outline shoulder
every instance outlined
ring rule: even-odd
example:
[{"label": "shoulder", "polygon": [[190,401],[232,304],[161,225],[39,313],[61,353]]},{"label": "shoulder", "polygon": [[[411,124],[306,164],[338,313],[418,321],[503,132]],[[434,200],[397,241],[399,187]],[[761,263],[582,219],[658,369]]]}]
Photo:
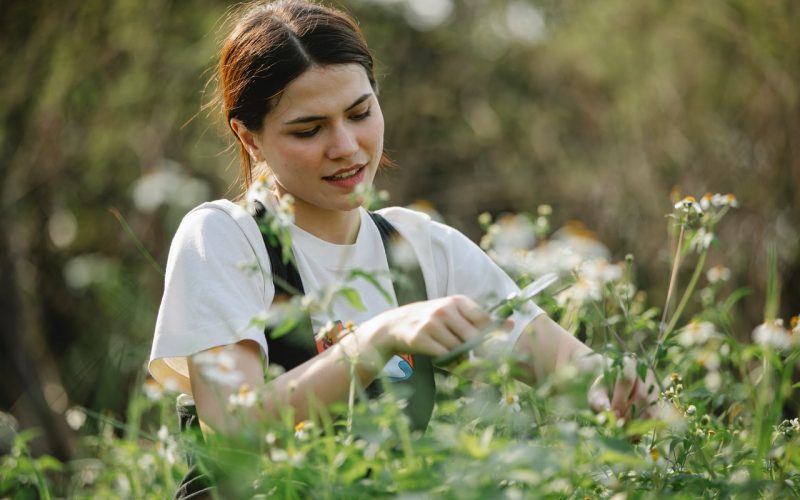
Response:
[{"label": "shoulder", "polygon": [[182,220],[173,240],[173,245],[189,244],[193,246],[207,247],[223,243],[230,245],[239,243],[257,248],[261,240],[260,232],[254,219],[242,206],[225,199],[204,203],[196,207],[186,214]]}]

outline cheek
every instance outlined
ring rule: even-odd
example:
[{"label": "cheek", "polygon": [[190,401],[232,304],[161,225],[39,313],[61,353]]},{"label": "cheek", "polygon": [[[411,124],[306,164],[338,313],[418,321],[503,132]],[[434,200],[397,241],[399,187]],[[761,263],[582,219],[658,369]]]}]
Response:
[{"label": "cheek", "polygon": [[313,168],[316,164],[320,155],[319,150],[310,144],[301,144],[283,144],[277,147],[274,160],[276,164],[274,166],[276,170],[289,170],[288,175],[304,169]]},{"label": "cheek", "polygon": [[369,136],[368,140],[370,145],[374,148],[382,149],[383,144],[384,130],[384,120],[382,114],[378,112],[369,130]]}]

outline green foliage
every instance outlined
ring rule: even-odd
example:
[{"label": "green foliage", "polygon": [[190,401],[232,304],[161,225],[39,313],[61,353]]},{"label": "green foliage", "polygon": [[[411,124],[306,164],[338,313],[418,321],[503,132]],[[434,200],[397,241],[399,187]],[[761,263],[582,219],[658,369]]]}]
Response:
[{"label": "green foliage", "polygon": [[[83,495],[159,498],[173,492],[187,468],[182,457],[191,455],[216,476],[222,497],[277,496],[283,498],[367,498],[377,495],[432,496],[450,498],[542,497],[609,498],[622,493],[634,498],[755,496],[773,498],[800,495],[800,421],[784,418],[783,407],[799,387],[792,378],[800,353],[800,328],[795,317],[791,332],[769,319],[753,332],[754,344],[739,341],[729,310],[745,292],[721,290],[722,274],[709,271],[705,280],[686,283],[684,293],[701,297],[702,306],[689,322],[671,332],[641,292],[635,292],[633,260],[613,265],[586,255],[569,286],[540,297],[552,316],[573,326],[612,361],[602,375],[611,386],[623,368],[623,355],[635,356],[638,377],[644,378],[649,368],[660,374],[658,403],[652,419],[622,420],[609,411],[594,413],[585,399],[596,374],[569,366],[529,387],[515,380],[521,355],[503,348],[502,334],[489,337],[479,358],[457,360],[437,376],[437,400],[433,418],[426,433],[412,431],[402,410],[407,400],[390,383],[382,397],[324,407],[312,401],[309,419],[295,424],[290,407],[276,420],[254,423],[240,411],[272,396],[243,387],[227,407],[230,419],[242,419],[242,432],[232,437],[209,435],[203,443],[177,432],[171,412],[171,397],[160,392],[131,398],[126,424],[90,411],[100,430],[83,437],[83,458],[64,465],[48,457],[32,459],[26,449],[30,433],[19,433],[10,456],[3,458],[2,492],[47,496],[54,490],[47,473],[67,471],[66,492]],[[520,229],[488,223],[486,244],[491,255],[499,255],[505,231]],[[525,307],[525,298],[543,285],[535,284],[495,305],[495,309]],[[328,300],[351,289],[344,282],[339,290],[328,290],[315,300]],[[707,230],[721,218],[711,217],[691,231]],[[688,253],[708,251],[708,247],[676,247]],[[282,372],[270,369],[267,382]],[[770,336],[756,333],[771,325]],[[676,219],[680,222],[682,207],[676,207]],[[213,370],[213,358],[203,362]],[[480,383],[469,379],[479,373]]]}]

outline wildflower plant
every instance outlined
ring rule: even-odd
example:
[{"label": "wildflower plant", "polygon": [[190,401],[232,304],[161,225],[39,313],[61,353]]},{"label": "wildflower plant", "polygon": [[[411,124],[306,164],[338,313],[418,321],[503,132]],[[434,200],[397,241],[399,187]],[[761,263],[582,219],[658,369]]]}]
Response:
[{"label": "wildflower plant", "polygon": [[[620,373],[632,370],[641,378],[650,370],[657,374],[657,400],[650,419],[622,419],[610,411],[593,412],[586,399],[596,375],[569,367],[530,386],[517,382],[518,357],[499,328],[488,329],[482,342],[469,347],[481,356],[460,353],[438,361],[436,407],[427,432],[414,431],[403,411],[409,396],[389,385],[379,398],[367,399],[364,388],[352,383],[348,400],[328,406],[310,399],[307,419],[296,422],[291,407],[282,407],[278,416],[256,422],[251,417],[271,395],[269,382],[284,372],[275,362],[268,365],[261,388],[243,385],[224,356],[212,350],[197,364],[235,389],[223,405],[230,419],[242,421],[241,432],[230,436],[210,434],[200,441],[177,430],[169,392],[146,381],[133,400],[125,423],[87,411],[80,430],[84,450],[88,458],[61,465],[56,461],[37,462],[26,454],[27,435],[16,433],[17,452],[4,458],[0,494],[28,487],[46,498],[50,490],[91,496],[168,497],[188,468],[184,456],[191,456],[211,472],[225,471],[218,482],[225,491],[240,497],[271,496],[290,498],[363,498],[379,495],[461,498],[530,497],[608,498],[660,498],[665,496],[782,497],[800,496],[800,422],[783,406],[797,394],[793,376],[800,354],[798,317],[782,323],[777,306],[779,285],[774,255],[771,260],[764,324],[744,328],[734,321],[733,311],[745,290],[726,291],[733,278],[721,264],[706,270],[706,256],[715,243],[718,223],[738,203],[730,194],[675,200],[669,218],[675,230],[674,261],[664,310],[649,303],[647,294],[637,287],[633,255],[615,263],[600,242],[582,231],[550,232],[549,207],[517,220],[481,216],[487,250],[520,281],[522,292],[487,305],[499,324],[517,308],[524,308],[532,295],[553,317],[608,358],[600,383],[611,384]],[[344,299],[357,308],[360,300],[350,284],[354,279],[369,279],[381,291],[378,279],[360,270],[321,292],[278,305],[254,322],[282,332],[301,313],[329,310],[331,301]],[[575,245],[550,277],[534,261],[566,248],[568,241]],[[694,267],[685,286],[677,282],[678,268],[691,261]],[[57,487],[52,477],[68,477],[67,486]],[[346,324],[342,335],[358,326]]]}]

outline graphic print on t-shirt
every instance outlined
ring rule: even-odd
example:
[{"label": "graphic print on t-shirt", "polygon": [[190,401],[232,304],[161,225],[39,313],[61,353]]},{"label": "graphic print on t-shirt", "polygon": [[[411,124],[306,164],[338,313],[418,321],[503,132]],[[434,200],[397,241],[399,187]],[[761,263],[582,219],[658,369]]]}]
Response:
[{"label": "graphic print on t-shirt", "polygon": [[[394,355],[387,363],[382,370],[384,375],[391,381],[400,381],[408,379],[413,373],[413,357],[409,354],[403,354],[401,355]],[[316,338],[316,347],[319,354],[330,347],[338,341],[341,334],[345,329],[343,324],[340,320],[336,320],[332,325],[324,328]]]}]

